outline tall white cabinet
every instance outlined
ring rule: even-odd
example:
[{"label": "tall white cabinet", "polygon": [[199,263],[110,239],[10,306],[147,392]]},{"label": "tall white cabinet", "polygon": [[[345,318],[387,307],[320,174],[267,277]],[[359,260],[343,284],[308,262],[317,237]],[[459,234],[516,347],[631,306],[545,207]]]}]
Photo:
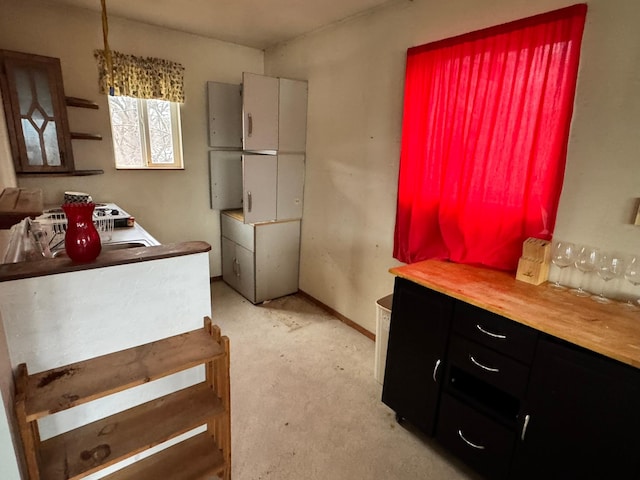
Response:
[{"label": "tall white cabinet", "polygon": [[222,271],[223,280],[252,302],[256,303],[296,292],[298,288],[300,225],[303,209],[306,134],[307,82],[245,73],[242,86],[208,81],[209,111],[209,145],[213,149],[210,153],[211,207],[221,212]]}]

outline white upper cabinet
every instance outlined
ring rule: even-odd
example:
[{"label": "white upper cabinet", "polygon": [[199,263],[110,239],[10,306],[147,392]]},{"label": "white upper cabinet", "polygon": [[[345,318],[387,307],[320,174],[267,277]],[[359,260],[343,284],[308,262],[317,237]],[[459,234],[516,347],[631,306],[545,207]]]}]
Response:
[{"label": "white upper cabinet", "polygon": [[304,152],[306,147],[307,108],[308,82],[281,78],[279,80],[279,122],[278,131],[279,139],[278,152]]},{"label": "white upper cabinet", "polygon": [[208,81],[209,119],[209,144],[212,149],[210,156],[211,208],[216,210],[244,209],[244,223],[256,223],[300,219],[303,211],[303,192],[304,188],[308,85],[306,81],[295,80],[243,73],[243,86]]},{"label": "white upper cabinet", "polygon": [[278,149],[279,88],[279,79],[255,74],[243,73],[242,117],[243,131],[243,150],[248,151],[275,153]]},{"label": "white upper cabinet", "polygon": [[208,98],[209,142],[209,147],[224,149],[235,149],[239,150],[243,148],[242,137],[242,89],[240,85],[228,84],[216,82],[207,82]]}]

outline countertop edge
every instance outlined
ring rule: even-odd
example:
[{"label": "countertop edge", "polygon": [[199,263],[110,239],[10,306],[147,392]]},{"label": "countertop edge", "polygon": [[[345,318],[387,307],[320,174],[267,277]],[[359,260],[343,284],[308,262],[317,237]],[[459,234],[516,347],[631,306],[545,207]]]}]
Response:
[{"label": "countertop edge", "polygon": [[551,290],[546,284],[535,286],[518,281],[509,273],[485,268],[440,261],[429,260],[413,264],[390,268],[389,273],[499,315],[547,334],[636,368],[640,368],[640,312],[624,311],[624,306],[618,303],[601,305],[588,298],[579,298],[566,291],[559,292]]},{"label": "countertop edge", "polygon": [[4,264],[0,265],[0,282],[86,270],[155,260],[207,252],[211,251],[211,246],[205,241],[189,241],[178,243],[106,251],[100,254],[96,260],[86,263],[76,263],[67,258],[57,258]]}]

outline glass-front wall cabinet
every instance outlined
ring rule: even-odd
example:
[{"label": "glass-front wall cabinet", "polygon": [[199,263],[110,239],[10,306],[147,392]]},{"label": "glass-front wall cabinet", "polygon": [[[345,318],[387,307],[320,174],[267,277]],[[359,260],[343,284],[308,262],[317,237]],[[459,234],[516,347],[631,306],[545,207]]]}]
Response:
[{"label": "glass-front wall cabinet", "polygon": [[68,172],[74,170],[71,143],[71,137],[69,132],[61,70],[60,59],[4,50],[0,50],[0,58],[2,69],[0,84],[15,169],[17,173],[60,172]]}]

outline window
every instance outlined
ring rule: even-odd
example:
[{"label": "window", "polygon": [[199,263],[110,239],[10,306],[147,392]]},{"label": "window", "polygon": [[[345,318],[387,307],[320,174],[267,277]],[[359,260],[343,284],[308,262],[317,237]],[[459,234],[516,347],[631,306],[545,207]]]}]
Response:
[{"label": "window", "polygon": [[108,96],[116,167],[120,169],[182,169],[183,165],[179,104],[163,100],[141,99],[123,96]]},{"label": "window", "polygon": [[581,4],[533,17],[410,49],[407,58],[394,257],[406,263],[432,258],[447,259],[460,263],[481,265],[514,272],[525,238],[551,239],[562,185],[581,43],[587,7]]},{"label": "window", "polygon": [[184,68],[181,64],[160,58],[135,56],[105,49],[94,52],[98,67],[100,92],[108,95],[116,168],[121,169],[183,169],[183,162],[180,120],[180,103],[185,103],[184,86]]}]

